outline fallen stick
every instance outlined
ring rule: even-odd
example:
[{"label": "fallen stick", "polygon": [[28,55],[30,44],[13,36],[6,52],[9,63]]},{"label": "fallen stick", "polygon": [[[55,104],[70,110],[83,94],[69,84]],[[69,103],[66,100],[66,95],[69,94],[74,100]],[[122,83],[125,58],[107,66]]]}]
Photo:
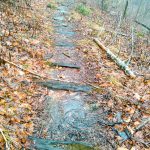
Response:
[{"label": "fallen stick", "polygon": [[70,58],[70,56],[64,52],[63,55],[64,55],[69,58]]},{"label": "fallen stick", "polygon": [[129,68],[127,65],[126,63],[125,65],[125,62],[121,60],[107,48],[96,38],[94,38],[94,42],[103,50],[106,51],[107,55],[114,61],[115,61],[118,66],[123,70],[124,70],[125,73],[132,78],[135,78],[136,76]]},{"label": "fallen stick", "polygon": [[145,119],[136,129],[136,132],[140,130],[147,124],[150,122],[150,118]]},{"label": "fallen stick", "polygon": [[132,48],[131,49],[131,53],[128,60],[126,64],[129,65],[133,56],[134,48],[134,27],[132,25],[132,40],[131,44]]},{"label": "fallen stick", "polygon": [[29,70],[23,68],[19,66],[14,63],[7,60],[3,58],[0,58],[2,60],[6,63],[11,64],[9,65],[15,66],[15,67],[20,69],[33,75],[37,76],[41,78],[45,78],[48,79],[48,77],[39,75],[39,74],[32,72]]},{"label": "fallen stick", "polygon": [[139,143],[141,144],[141,142],[144,146],[149,147],[150,143],[150,142],[146,142],[139,139],[134,138],[132,139]]},{"label": "fallen stick", "polygon": [[128,37],[130,36],[126,34],[121,32],[117,32],[117,33],[114,31],[105,29],[106,32],[109,32],[113,34],[117,34],[123,36]]},{"label": "fallen stick", "polygon": [[1,128],[0,127],[0,131],[5,142],[6,148],[6,150],[10,150],[7,140]]},{"label": "fallen stick", "polygon": [[150,31],[150,27],[149,27],[142,23],[136,20],[135,21],[136,23],[144,27],[145,28]]}]

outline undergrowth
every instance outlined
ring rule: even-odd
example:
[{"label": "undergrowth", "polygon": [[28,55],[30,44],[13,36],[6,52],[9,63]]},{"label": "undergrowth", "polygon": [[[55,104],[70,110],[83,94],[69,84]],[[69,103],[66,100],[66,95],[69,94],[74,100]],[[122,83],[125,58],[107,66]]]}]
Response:
[{"label": "undergrowth", "polygon": [[79,4],[78,6],[77,4],[76,10],[77,12],[85,16],[89,16],[92,12],[91,9],[83,4]]},{"label": "undergrowth", "polygon": [[53,4],[52,3],[48,3],[47,6],[47,8],[54,9],[56,9],[56,6]]}]

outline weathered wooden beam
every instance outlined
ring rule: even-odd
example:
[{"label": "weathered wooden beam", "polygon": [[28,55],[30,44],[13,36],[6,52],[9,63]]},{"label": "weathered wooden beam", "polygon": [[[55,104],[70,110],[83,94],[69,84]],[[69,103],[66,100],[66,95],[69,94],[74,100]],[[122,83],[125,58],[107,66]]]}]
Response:
[{"label": "weathered wooden beam", "polygon": [[80,69],[80,66],[73,64],[66,63],[60,62],[52,62],[48,64],[50,65],[48,66],[54,66],[63,67],[76,69]]},{"label": "weathered wooden beam", "polygon": [[49,80],[47,81],[42,81],[36,82],[39,84],[43,86],[49,88],[47,89],[60,90],[72,91],[79,92],[91,92],[94,88],[92,86],[88,85],[83,85],[75,83],[69,82],[60,81],[58,80],[59,81],[55,80]]},{"label": "weathered wooden beam", "polygon": [[72,144],[85,145],[83,146],[87,147],[87,149],[91,147],[92,149],[92,145],[88,143],[77,141],[62,141],[52,140],[40,138],[31,136],[28,137],[28,138],[33,141],[34,141],[35,145],[37,144],[40,145],[44,145],[42,146],[47,145],[52,145],[50,146],[55,145],[61,144],[66,145],[74,145]]}]

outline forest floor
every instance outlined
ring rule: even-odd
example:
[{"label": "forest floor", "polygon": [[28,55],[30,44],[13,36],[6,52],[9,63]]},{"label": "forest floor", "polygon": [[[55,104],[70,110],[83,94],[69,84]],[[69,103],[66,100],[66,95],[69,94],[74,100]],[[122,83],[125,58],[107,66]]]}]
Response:
[{"label": "forest floor", "polygon": [[[149,130],[150,115],[149,104],[150,95],[149,58],[149,46],[147,41],[148,35],[142,35],[140,31],[136,31],[135,50],[130,67],[138,76],[133,79],[129,77],[107,56],[106,52],[100,49],[92,40],[96,36],[107,47],[115,54],[123,60],[127,60],[130,54],[131,44],[131,36],[129,24],[123,23],[121,32],[125,35],[117,35],[115,39],[114,26],[118,26],[114,18],[106,13],[99,10],[92,10],[92,14],[88,16],[84,16],[75,10],[76,6],[71,0],[59,2],[52,1],[50,4],[48,0],[39,1],[35,0],[32,6],[33,10],[15,12],[13,8],[0,12],[2,13],[0,21],[2,27],[0,46],[1,55],[0,80],[0,147],[3,149],[20,149],[23,147],[26,149],[88,149],[109,149],[128,150],[149,149],[150,144],[149,141],[150,137]],[[42,87],[38,82],[42,83],[47,87]],[[8,29],[11,23],[12,29]],[[28,140],[29,135],[32,142]],[[55,141],[55,145],[51,143]],[[10,22],[7,21],[12,18]],[[50,142],[48,144],[47,138]]]}]

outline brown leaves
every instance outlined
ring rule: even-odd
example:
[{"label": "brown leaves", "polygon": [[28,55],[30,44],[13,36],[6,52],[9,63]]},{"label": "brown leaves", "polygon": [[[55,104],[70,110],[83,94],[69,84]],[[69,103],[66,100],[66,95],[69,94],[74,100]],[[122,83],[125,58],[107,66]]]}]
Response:
[{"label": "brown leaves", "polygon": [[9,123],[13,124],[20,123],[21,120],[19,118],[15,117],[14,117],[10,119]]},{"label": "brown leaves", "polygon": [[134,98],[138,100],[142,99],[141,98],[141,97],[138,93],[134,93],[133,99]]},{"label": "brown leaves", "polygon": [[108,101],[108,104],[107,102],[108,107],[112,108],[114,105],[114,101],[112,99]]},{"label": "brown leaves", "polygon": [[32,44],[30,45],[37,45],[41,42],[39,40],[33,39],[32,39],[30,43]]},{"label": "brown leaves", "polygon": [[[0,118],[1,124],[5,125],[8,127],[14,129],[11,131],[10,129],[8,132],[9,136],[10,134],[10,139],[13,139],[14,145],[17,143],[20,147],[21,145],[21,143],[26,143],[26,139],[28,135],[32,134],[33,130],[32,116],[33,116],[34,112],[32,111],[32,107],[30,103],[29,105],[28,93],[23,92],[25,91],[19,91],[22,90],[26,87],[22,87],[22,89],[19,88],[17,91],[9,91],[9,96],[11,99],[9,102],[8,97],[5,92],[3,94],[1,91],[1,93],[4,98],[5,99],[0,100],[1,105],[0,106]],[[13,130],[16,130],[16,132],[13,132]],[[2,86],[8,86],[6,85],[2,84],[4,85]]]},{"label": "brown leaves", "polygon": [[[8,67],[8,69],[6,68],[1,70],[1,75],[3,76],[3,80],[1,80],[0,85],[3,88],[0,90],[0,94],[2,98],[1,100],[0,98],[0,121],[3,125],[8,127],[10,129],[14,129],[12,130],[8,130],[8,134],[12,140],[14,145],[18,144],[17,145],[18,149],[21,145],[21,144],[25,144],[28,135],[32,134],[33,130],[33,125],[32,121],[34,113],[32,109],[31,102],[32,97],[35,93],[34,90],[35,92],[36,85],[30,84],[27,86],[22,83],[22,80],[31,80],[26,77],[23,72],[17,69],[12,67],[13,68]],[[13,132],[14,130],[19,131],[17,132]],[[22,77],[23,74],[23,79]]]},{"label": "brown leaves", "polygon": [[100,84],[100,87],[105,87],[106,88],[111,86],[111,84],[107,82],[105,83]]},{"label": "brown leaves", "polygon": [[26,123],[27,122],[31,121],[31,117],[27,115],[25,115],[24,117],[23,115],[23,119]]},{"label": "brown leaves", "polygon": [[26,94],[22,92],[14,91],[14,97],[15,97],[20,100],[26,99],[27,98],[27,94]]},{"label": "brown leaves", "polygon": [[[22,144],[26,144],[26,140],[28,135],[32,134],[33,130],[33,123],[32,123],[35,112],[33,110],[32,102],[37,100],[41,96],[37,96],[42,90],[34,84],[29,83],[33,80],[33,76],[0,60],[0,123],[4,132],[6,136],[11,142],[11,149],[21,149]],[[46,65],[44,65],[43,56],[46,51],[50,50],[50,44],[45,46],[43,40],[45,36],[49,40],[49,35],[44,34],[38,35],[38,39],[32,38],[39,32],[38,30],[40,26],[40,22],[43,21],[43,15],[37,18],[32,11],[28,11],[22,10],[18,8],[16,12],[14,8],[6,6],[7,5],[2,6],[3,2],[0,2],[0,26],[1,24],[0,33],[1,33],[0,40],[0,58],[5,58],[13,62],[18,65],[22,65],[24,68],[28,68],[36,72],[40,72],[45,75],[45,71]],[[0,133],[0,149],[3,149],[5,145],[5,141]]]},{"label": "brown leaves", "polygon": [[[39,13],[35,10],[33,10],[36,12],[28,11],[23,10],[23,15],[22,10],[18,9],[16,12],[15,9],[11,7],[4,8],[3,12],[0,11],[1,14],[0,19],[0,24],[3,26],[0,29],[1,34],[0,39],[0,57],[5,58],[10,61],[14,62],[16,65],[21,66],[25,69],[31,70],[41,74],[41,75],[45,76],[47,67],[44,62],[43,57],[45,54],[45,52],[49,52],[51,49],[51,41],[49,45],[45,43],[44,39],[48,39],[50,42],[49,34],[45,29],[43,24],[43,32],[41,32],[40,25],[43,20],[44,15],[37,17],[34,15]],[[33,117],[35,117],[35,113],[33,110],[32,104],[40,99],[40,93],[44,93],[41,88],[31,82],[33,81],[33,75],[29,74],[29,72],[24,71],[8,64],[9,63],[2,63],[0,59],[0,121],[1,124],[9,130],[5,131],[4,127],[4,132],[11,141],[11,146],[12,150],[18,148],[16,149],[21,149],[22,145],[26,145],[27,136],[32,134],[33,130]],[[4,149],[5,142],[3,138],[2,138],[0,133],[0,148]],[[10,23],[12,28],[11,32],[9,29]],[[34,37],[38,34],[37,38]]]},{"label": "brown leaves", "polygon": [[101,79],[103,77],[102,74],[96,74],[96,79]]}]

